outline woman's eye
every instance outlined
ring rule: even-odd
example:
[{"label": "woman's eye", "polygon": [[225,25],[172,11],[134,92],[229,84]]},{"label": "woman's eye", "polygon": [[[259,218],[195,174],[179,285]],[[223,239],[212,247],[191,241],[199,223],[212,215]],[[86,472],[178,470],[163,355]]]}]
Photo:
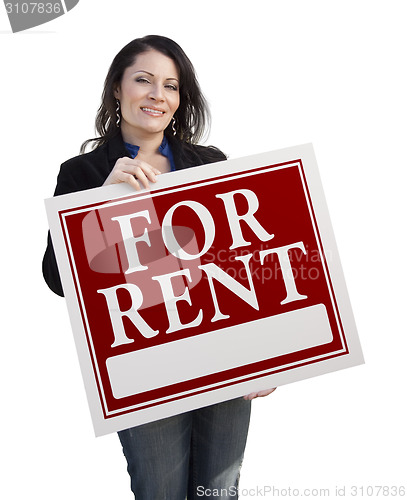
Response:
[{"label": "woman's eye", "polygon": [[150,83],[148,79],[143,77],[140,77],[136,79],[136,82],[143,83]]},{"label": "woman's eye", "polygon": [[169,85],[166,85],[166,89],[167,88],[171,90],[176,91],[178,90],[177,86],[171,84],[167,84]]}]

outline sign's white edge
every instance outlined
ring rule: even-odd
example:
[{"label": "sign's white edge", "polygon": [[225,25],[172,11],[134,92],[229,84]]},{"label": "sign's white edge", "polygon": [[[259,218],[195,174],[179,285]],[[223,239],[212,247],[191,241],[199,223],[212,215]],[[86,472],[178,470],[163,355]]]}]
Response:
[{"label": "sign's white edge", "polygon": [[282,385],[364,363],[363,357],[334,236],[312,145],[306,144],[288,148],[220,162],[161,175],[150,191],[171,187],[251,170],[266,166],[298,160],[302,162],[320,236],[325,253],[332,257],[327,263],[350,353],[345,356],[321,361],[264,377],[190,396],[186,399],[182,399],[140,410],[134,413],[114,416],[108,419],[104,418],[88,348],[80,310],[77,300],[74,282],[70,272],[69,259],[63,240],[63,235],[58,213],[75,206],[87,205],[125,197],[145,196],[146,191],[135,192],[128,184],[111,185],[63,195],[45,200],[48,220],[69,314],[95,432],[98,436],[189,410],[240,396],[255,391]]}]

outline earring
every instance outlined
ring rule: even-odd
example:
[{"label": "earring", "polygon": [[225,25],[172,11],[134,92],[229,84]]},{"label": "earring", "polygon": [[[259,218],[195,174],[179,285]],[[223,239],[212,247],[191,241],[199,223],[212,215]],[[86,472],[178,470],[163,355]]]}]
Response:
[{"label": "earring", "polygon": [[120,122],[121,118],[119,111],[120,111],[120,102],[117,98],[116,101],[116,119],[116,127],[118,127],[120,126]]},{"label": "earring", "polygon": [[173,135],[175,136],[177,132],[176,133],[175,125],[176,121],[174,117],[172,119],[172,127]]}]

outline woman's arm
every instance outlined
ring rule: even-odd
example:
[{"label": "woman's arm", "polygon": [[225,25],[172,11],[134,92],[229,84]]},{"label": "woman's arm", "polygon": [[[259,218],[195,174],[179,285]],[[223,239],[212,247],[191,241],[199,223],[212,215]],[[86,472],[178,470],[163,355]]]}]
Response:
[{"label": "woman's arm", "polygon": [[61,297],[64,296],[62,285],[57,265],[54,251],[50,234],[48,231],[48,236],[47,247],[43,259],[42,264],[42,268],[43,276],[47,284],[52,291]]},{"label": "woman's arm", "polygon": [[[55,293],[60,296],[64,296],[63,289],[57,264],[51,237],[49,230],[48,233],[47,245],[42,264],[42,268],[43,276],[49,288]],[[67,164],[62,164],[57,180],[57,185],[54,194],[54,196],[70,193],[80,190],[80,175],[77,180],[73,174],[72,176],[72,168],[67,167]],[[79,169],[75,169],[79,173]]]}]

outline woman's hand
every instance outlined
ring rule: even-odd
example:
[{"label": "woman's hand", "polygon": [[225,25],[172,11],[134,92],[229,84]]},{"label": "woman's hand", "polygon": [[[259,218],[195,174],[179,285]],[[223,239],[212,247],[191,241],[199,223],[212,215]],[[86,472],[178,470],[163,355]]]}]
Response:
[{"label": "woman's hand", "polygon": [[258,397],[264,397],[272,393],[277,389],[275,388],[270,389],[251,393],[245,396],[244,397],[245,400],[250,400],[254,399]]},{"label": "woman's hand", "polygon": [[104,183],[103,186],[124,182],[130,184],[135,190],[148,189],[151,182],[156,183],[156,176],[160,174],[161,172],[147,163],[136,158],[123,157],[118,159],[114,167]]}]

